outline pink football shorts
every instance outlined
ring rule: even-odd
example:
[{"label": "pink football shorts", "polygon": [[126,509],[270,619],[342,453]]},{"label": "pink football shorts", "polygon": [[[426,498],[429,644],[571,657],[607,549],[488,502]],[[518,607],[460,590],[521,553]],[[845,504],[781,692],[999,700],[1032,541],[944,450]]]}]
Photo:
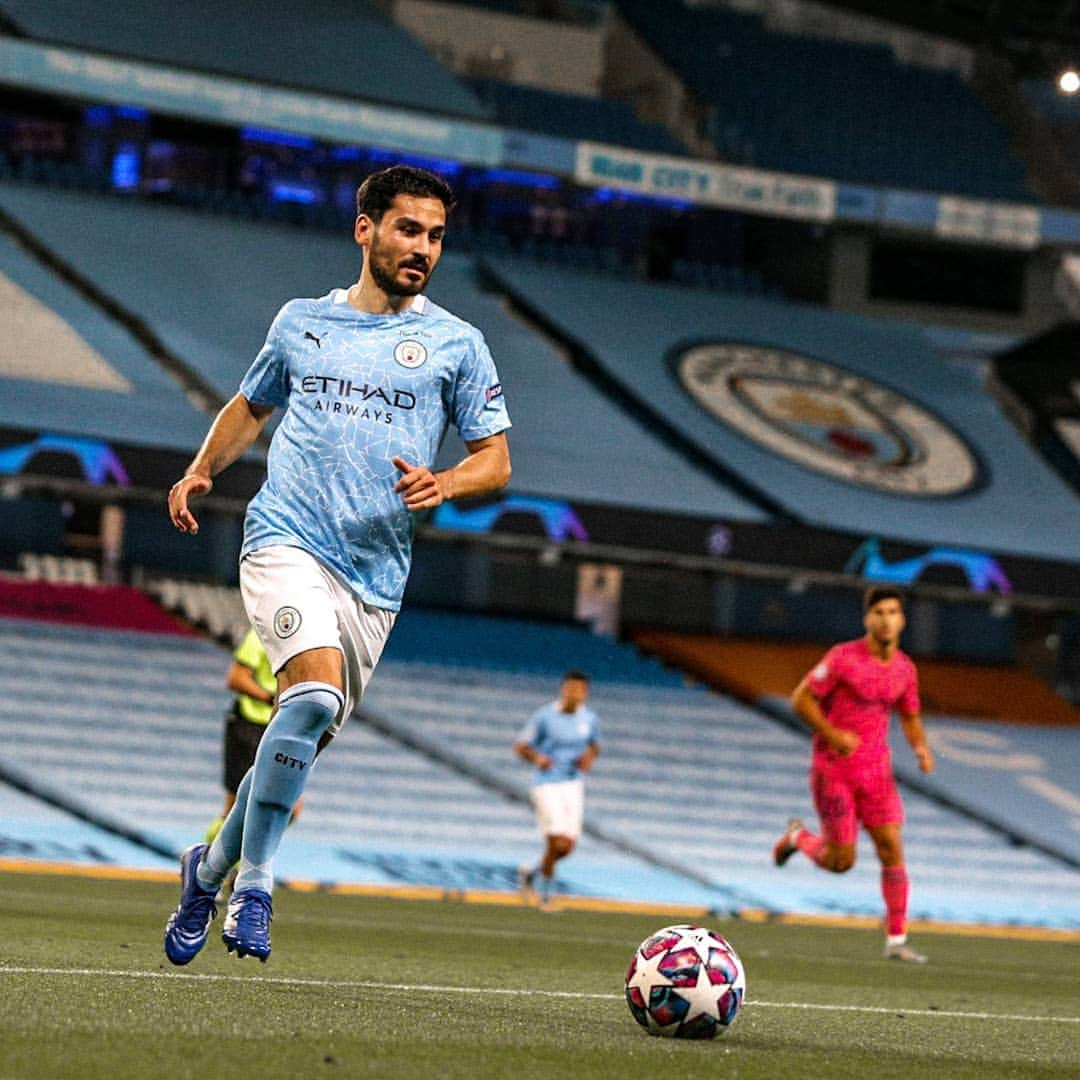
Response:
[{"label": "pink football shorts", "polygon": [[893,775],[890,762],[887,758],[879,764],[855,768],[842,764],[813,761],[810,774],[810,787],[821,825],[821,835],[826,842],[836,845],[851,845],[856,842],[860,823],[865,827],[902,823],[904,819],[903,806]]}]

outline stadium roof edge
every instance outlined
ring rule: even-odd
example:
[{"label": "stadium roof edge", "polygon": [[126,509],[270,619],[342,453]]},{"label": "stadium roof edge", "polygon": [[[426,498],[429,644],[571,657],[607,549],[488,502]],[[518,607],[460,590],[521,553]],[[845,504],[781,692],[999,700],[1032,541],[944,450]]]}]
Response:
[{"label": "stadium roof edge", "polygon": [[26,90],[118,105],[134,105],[172,115],[224,125],[257,125],[343,144],[368,145],[485,167],[512,166],[561,175],[579,184],[767,216],[829,223],[846,222],[931,235],[945,242],[974,243],[1022,249],[1080,242],[1080,212],[1025,204],[971,199],[943,193],[899,191],[681,157],[667,156],[589,142],[580,142],[397,107],[280,87],[66,47],[56,47],[0,34],[0,82]]}]

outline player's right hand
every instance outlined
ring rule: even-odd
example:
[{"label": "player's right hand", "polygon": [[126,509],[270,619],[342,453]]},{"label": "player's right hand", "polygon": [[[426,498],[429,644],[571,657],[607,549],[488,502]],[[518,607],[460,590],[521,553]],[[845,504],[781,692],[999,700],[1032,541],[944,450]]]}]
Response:
[{"label": "player's right hand", "polygon": [[844,757],[850,756],[858,747],[861,741],[859,737],[855,732],[837,729],[833,729],[827,737],[831,748]]},{"label": "player's right hand", "polygon": [[212,488],[212,481],[209,476],[198,474],[188,474],[175,483],[170,490],[168,498],[169,515],[173,524],[179,531],[196,535],[199,530],[198,523],[188,506],[188,500],[193,497],[207,494]]}]

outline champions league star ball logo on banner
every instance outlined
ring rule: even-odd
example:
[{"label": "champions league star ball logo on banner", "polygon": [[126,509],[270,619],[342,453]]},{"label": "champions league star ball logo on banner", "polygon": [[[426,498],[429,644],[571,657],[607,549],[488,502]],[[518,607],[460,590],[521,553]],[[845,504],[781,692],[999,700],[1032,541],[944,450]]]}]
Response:
[{"label": "champions league star ball logo on banner", "polygon": [[971,489],[979,481],[979,464],[966,442],[940,419],[896,390],[834,365],[778,349],[733,343],[716,343],[691,347],[674,357],[674,370],[679,382],[699,406],[746,437],[793,462],[823,474],[872,489],[900,495],[938,497],[956,495]]}]

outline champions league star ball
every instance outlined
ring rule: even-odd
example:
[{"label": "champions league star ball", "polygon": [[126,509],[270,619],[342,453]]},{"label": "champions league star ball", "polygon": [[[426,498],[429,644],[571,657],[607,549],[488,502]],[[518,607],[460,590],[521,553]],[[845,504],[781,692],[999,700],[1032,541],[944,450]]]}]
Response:
[{"label": "champions league star ball", "polygon": [[708,929],[691,925],[675,925],[659,930],[643,941],[632,957],[626,977],[625,994],[633,1018],[652,1035],[693,1039],[713,1038],[724,1033],[737,1017],[744,1000],[746,982],[743,966],[736,952],[722,936]]}]

